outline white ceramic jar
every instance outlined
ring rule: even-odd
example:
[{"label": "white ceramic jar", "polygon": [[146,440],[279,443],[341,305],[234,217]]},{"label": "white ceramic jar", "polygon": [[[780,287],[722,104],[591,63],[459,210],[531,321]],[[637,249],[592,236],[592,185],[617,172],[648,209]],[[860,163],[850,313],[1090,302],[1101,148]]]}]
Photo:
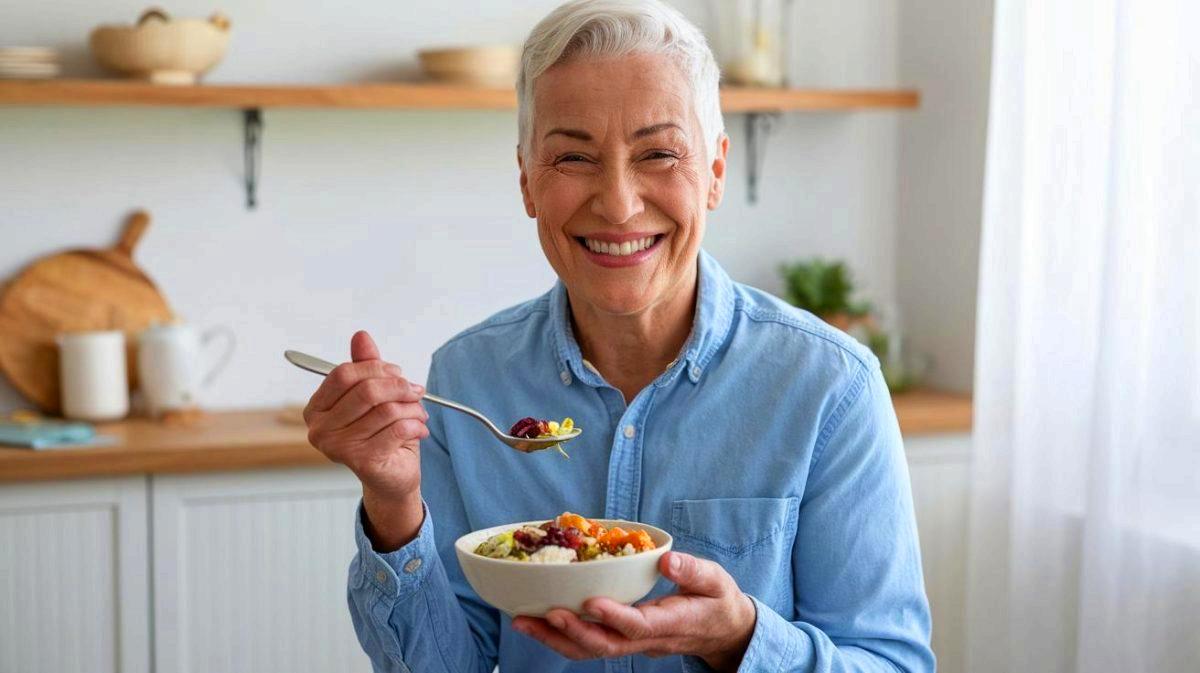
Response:
[{"label": "white ceramic jar", "polygon": [[89,421],[108,421],[122,418],[129,413],[129,401],[125,338],[123,331],[89,331],[58,335],[60,386],[63,415],[68,418]]}]

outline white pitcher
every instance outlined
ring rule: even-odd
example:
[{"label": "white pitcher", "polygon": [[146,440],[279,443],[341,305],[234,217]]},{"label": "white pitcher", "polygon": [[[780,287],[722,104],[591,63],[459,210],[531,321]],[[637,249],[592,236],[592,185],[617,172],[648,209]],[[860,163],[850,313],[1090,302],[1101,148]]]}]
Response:
[{"label": "white pitcher", "polygon": [[[209,385],[230,361],[235,344],[233,331],[227,327],[216,327],[200,333],[186,324],[168,324],[149,327],[140,333],[137,357],[140,384],[150,416],[159,416],[162,412],[196,407],[200,389]],[[220,354],[210,360],[211,364],[204,368],[204,355],[215,341],[224,341]]]}]

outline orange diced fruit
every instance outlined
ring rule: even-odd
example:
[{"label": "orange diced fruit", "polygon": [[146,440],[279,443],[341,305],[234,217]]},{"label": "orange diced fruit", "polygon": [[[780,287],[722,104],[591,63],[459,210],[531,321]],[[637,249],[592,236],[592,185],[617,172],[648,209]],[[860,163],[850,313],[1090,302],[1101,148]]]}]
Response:
[{"label": "orange diced fruit", "polygon": [[567,528],[572,527],[577,529],[586,534],[589,534],[593,524],[587,519],[580,515],[568,512],[565,512],[557,518],[556,524],[561,528]]},{"label": "orange diced fruit", "polygon": [[628,543],[637,551],[643,551],[657,547],[646,530],[626,531],[619,527],[614,527],[598,538],[599,544],[611,553],[619,553]]},{"label": "orange diced fruit", "polygon": [[624,539],[627,534],[621,527],[615,527],[606,531],[598,540],[602,547],[611,552],[615,550],[619,550],[624,544]]},{"label": "orange diced fruit", "polygon": [[637,551],[644,551],[650,549],[654,549],[656,545],[646,530],[637,530],[630,534],[630,542]]}]

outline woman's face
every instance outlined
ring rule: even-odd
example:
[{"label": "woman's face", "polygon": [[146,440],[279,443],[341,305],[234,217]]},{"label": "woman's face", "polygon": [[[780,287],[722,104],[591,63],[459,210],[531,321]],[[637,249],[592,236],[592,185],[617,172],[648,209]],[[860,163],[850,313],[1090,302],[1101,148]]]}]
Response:
[{"label": "woman's face", "polygon": [[576,301],[582,301],[604,313],[620,315],[636,314],[691,288],[707,211],[719,205],[723,191],[727,140],[723,136],[716,156],[709,160],[688,83],[680,68],[666,55],[640,54],[617,58],[568,60],[549,69],[536,80],[529,153],[520,156],[522,193],[528,215],[537,219],[540,242],[547,258]]}]

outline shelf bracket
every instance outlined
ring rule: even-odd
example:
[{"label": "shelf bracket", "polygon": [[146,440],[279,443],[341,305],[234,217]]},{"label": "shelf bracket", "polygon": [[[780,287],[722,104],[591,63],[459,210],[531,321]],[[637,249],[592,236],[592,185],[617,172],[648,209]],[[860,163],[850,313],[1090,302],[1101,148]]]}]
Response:
[{"label": "shelf bracket", "polygon": [[768,137],[781,116],[780,112],[750,112],[745,115],[746,123],[747,153],[747,199],[750,204],[758,203],[760,185],[764,166]]},{"label": "shelf bracket", "polygon": [[260,108],[248,108],[243,110],[244,140],[244,182],[247,210],[254,210],[257,205],[257,190],[260,172],[261,160],[261,142],[263,123]]}]

